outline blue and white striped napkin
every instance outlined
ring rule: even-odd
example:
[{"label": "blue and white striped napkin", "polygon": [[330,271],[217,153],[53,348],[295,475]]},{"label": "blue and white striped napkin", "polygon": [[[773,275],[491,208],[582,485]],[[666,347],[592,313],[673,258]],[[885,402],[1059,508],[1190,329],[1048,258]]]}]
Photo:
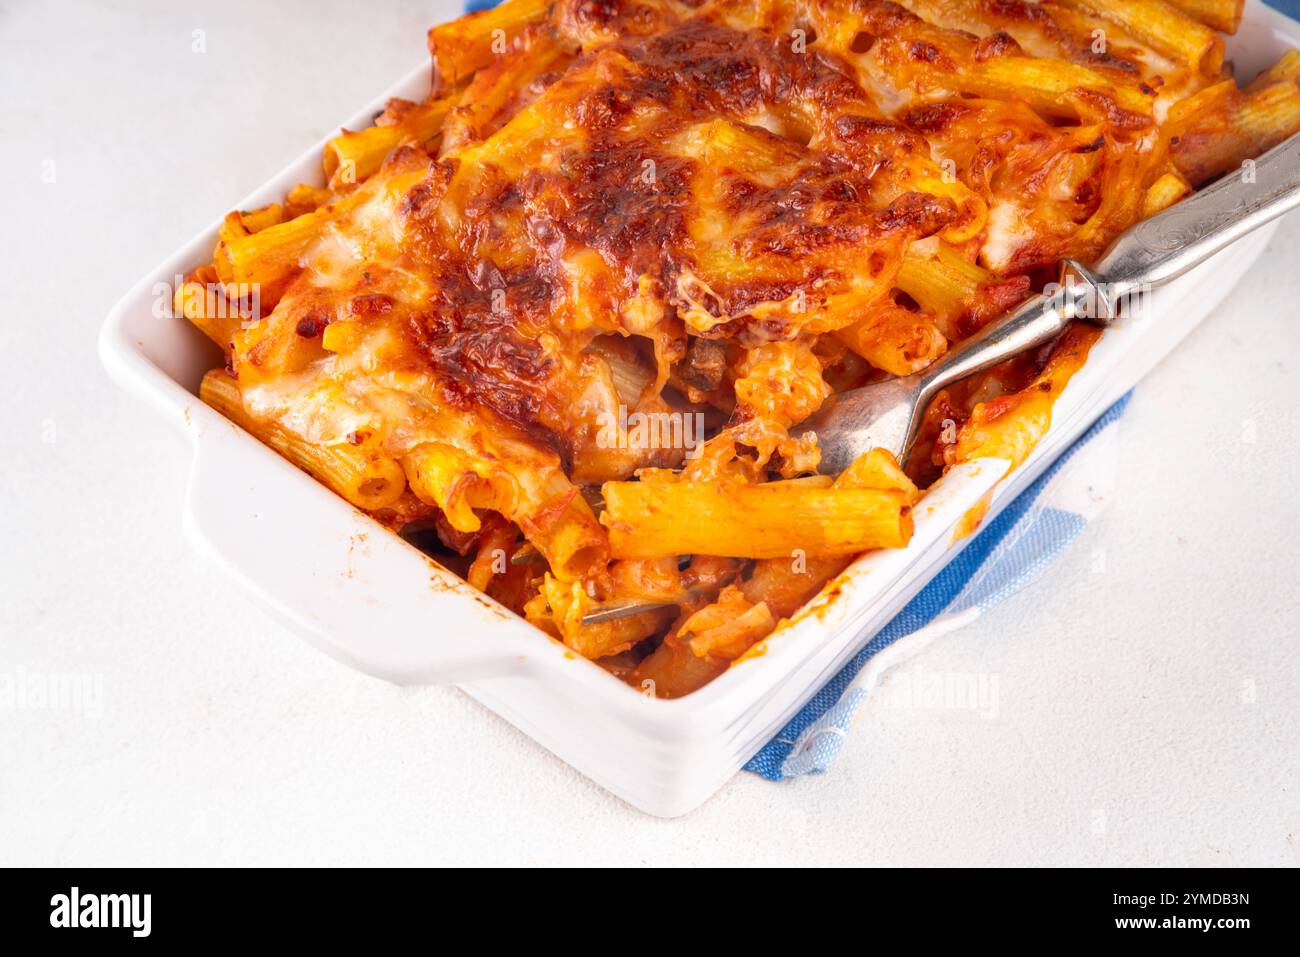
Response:
[{"label": "blue and white striped napkin", "polygon": [[[871,638],[859,654],[806,705],[744,768],[772,780],[827,771],[841,748],[857,710],[883,671],[906,653],[917,651],[929,640],[970,623],[987,610],[1034,580],[1080,533],[1107,504],[1116,474],[1117,425],[1131,397],[1131,392],[1119,400],[1038,479],[990,522],[893,620]],[[892,655],[884,651],[904,639]]]}]

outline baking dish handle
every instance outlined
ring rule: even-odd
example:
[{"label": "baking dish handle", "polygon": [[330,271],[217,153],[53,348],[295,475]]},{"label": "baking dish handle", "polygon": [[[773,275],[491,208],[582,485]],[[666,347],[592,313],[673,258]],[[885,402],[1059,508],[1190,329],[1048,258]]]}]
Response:
[{"label": "baking dish handle", "polygon": [[[537,654],[557,651],[539,632],[427,558],[211,410],[197,404],[186,412],[195,441],[195,457],[186,499],[184,526],[189,538],[281,620],[331,656],[362,671],[402,685],[457,683],[522,674]],[[339,534],[351,521],[351,534]]]}]

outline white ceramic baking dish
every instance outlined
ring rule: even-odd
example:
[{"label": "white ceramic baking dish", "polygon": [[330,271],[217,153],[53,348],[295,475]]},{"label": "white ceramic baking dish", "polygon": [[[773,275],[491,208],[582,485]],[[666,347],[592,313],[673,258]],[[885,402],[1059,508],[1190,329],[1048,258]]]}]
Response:
[{"label": "white ceramic baking dish", "polygon": [[[925,584],[960,551],[966,540],[954,530],[993,488],[989,519],[1041,474],[1113,401],[1133,385],[1226,296],[1272,236],[1272,226],[1252,235],[1158,294],[1143,319],[1108,331],[1058,402],[1050,433],[1022,467],[998,485],[1005,463],[986,459],[952,471],[933,488],[918,509],[916,533],[908,548],[865,556],[788,625],[767,640],[764,653],[739,664],[693,695],[669,702],[644,696],[548,638],[432,562],[200,402],[195,393],[203,373],[221,362],[213,346],[184,320],[156,318],[155,305],[177,276],[210,259],[218,224],[214,223],[139,282],[113,309],[101,332],[100,355],[112,376],[192,437],[195,454],[185,513],[186,532],[222,569],[308,640],[350,666],[400,684],[453,682],[591,778],[637,807],[662,817],[681,814],[701,804],[734,773]],[[1300,25],[1254,0],[1248,0],[1244,24],[1228,48],[1240,76],[1251,77],[1291,46],[1300,46]],[[250,209],[278,199],[297,182],[318,182],[321,143],[237,206]],[[427,89],[428,63],[422,60],[407,77],[343,125],[364,127],[389,96],[421,97]],[[906,654],[905,638],[893,652]]]}]

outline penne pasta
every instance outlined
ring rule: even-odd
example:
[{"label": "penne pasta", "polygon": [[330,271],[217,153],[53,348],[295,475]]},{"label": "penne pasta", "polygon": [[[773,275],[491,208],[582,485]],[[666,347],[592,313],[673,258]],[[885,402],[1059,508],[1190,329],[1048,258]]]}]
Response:
[{"label": "penne pasta", "polygon": [[1177,172],[1169,172],[1161,175],[1148,189],[1143,201],[1143,218],[1150,217],[1170,206],[1191,192],[1191,188]]},{"label": "penne pasta", "polygon": [[611,554],[616,558],[649,558],[681,554],[702,554],[762,558],[791,558],[799,552],[814,556],[849,554],[882,547],[900,547],[911,535],[909,508],[902,494],[892,490],[818,487],[796,480],[750,485],[719,485],[696,482],[644,480],[640,482],[610,482],[602,487],[606,508],[600,519],[609,534]]},{"label": "penne pasta", "polygon": [[572,59],[571,50],[546,30],[529,29],[509,52],[476,73],[464,93],[456,97],[457,105],[450,113],[443,128],[441,156],[454,155],[460,148],[484,138],[505,122],[529,97],[531,88],[543,78],[567,64]]},{"label": "penne pasta", "polygon": [[232,349],[234,337],[242,322],[254,315],[247,305],[239,301],[228,298],[218,282],[215,269],[206,265],[192,273],[175,291],[173,299],[173,313],[189,320],[226,353]]},{"label": "penne pasta", "polygon": [[1177,7],[1160,0],[1054,0],[1064,6],[1084,9],[1120,26],[1135,37],[1150,43],[1153,48],[1208,76],[1217,76],[1223,62],[1223,43],[1213,30],[1183,14]]},{"label": "penne pasta", "polygon": [[506,0],[492,9],[468,14],[460,19],[431,29],[428,35],[428,48],[433,60],[433,84],[435,93],[443,92],[507,52],[519,39],[528,25],[541,20],[550,4],[550,0]]},{"label": "penne pasta", "polygon": [[258,422],[245,411],[236,381],[223,370],[215,370],[205,375],[200,388],[200,397],[204,402],[275,450],[358,508],[374,511],[392,505],[400,498],[406,486],[405,476],[397,462],[377,451],[344,444],[327,446],[314,444],[276,424]]},{"label": "penne pasta", "polygon": [[836,337],[873,366],[894,375],[908,375],[928,366],[947,350],[948,340],[932,319],[924,314],[900,307],[889,297],[870,309],[866,317],[851,325],[835,332]]},{"label": "penne pasta", "polygon": [[358,184],[373,175],[391,153],[404,143],[410,142],[427,147],[440,137],[444,122],[453,104],[453,98],[445,97],[428,103],[413,105],[398,122],[391,125],[377,125],[355,132],[344,130],[326,145],[323,156],[323,169],[331,189],[336,190]]},{"label": "penne pasta", "polygon": [[[405,163],[391,171],[390,175],[372,177],[363,188],[288,221],[279,222],[243,236],[231,235],[223,236],[215,252],[214,263],[219,279],[228,285],[259,288],[263,304],[274,306],[292,278],[301,270],[303,257],[332,224],[346,223],[353,212],[360,208],[387,203],[390,214],[400,197],[428,174],[427,157],[425,163]],[[367,224],[369,228],[381,228],[371,218]]]},{"label": "penne pasta", "polygon": [[1171,113],[1170,121],[1177,131],[1177,141],[1172,148],[1172,155],[1179,172],[1192,184],[1201,185],[1227,172],[1243,168],[1244,163],[1285,139],[1300,126],[1300,85],[1285,80],[1242,95],[1226,81],[1187,100]]},{"label": "penne pasta", "polygon": [[1090,102],[1079,98],[1079,91],[1091,92],[1104,99],[1108,106],[1131,113],[1131,125],[1143,125],[1151,116],[1151,96],[1131,87],[1114,85],[1099,73],[1087,67],[1062,61],[1013,56],[1004,56],[974,65],[955,82],[961,92],[982,97],[1023,100],[1043,116],[1065,119],[1088,119]]},{"label": "penne pasta", "polygon": [[1247,93],[1254,93],[1281,82],[1300,83],[1300,50],[1290,49],[1274,64],[1262,72],[1242,90]]},{"label": "penne pasta", "polygon": [[754,643],[772,630],[777,622],[771,610],[763,600],[751,602],[738,587],[733,585],[723,589],[717,601],[691,614],[677,629],[678,638],[686,641],[695,656],[734,660],[746,652]]},{"label": "penne pasta", "polygon": [[1171,4],[1188,16],[1217,31],[1229,34],[1235,34],[1241,20],[1245,0],[1170,0]]}]

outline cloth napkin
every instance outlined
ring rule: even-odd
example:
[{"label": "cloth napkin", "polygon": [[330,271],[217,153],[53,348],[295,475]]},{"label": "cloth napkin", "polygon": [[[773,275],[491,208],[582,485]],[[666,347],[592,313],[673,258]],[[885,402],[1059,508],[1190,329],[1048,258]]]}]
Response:
[{"label": "cloth napkin", "polygon": [[745,765],[745,769],[772,780],[827,771],[844,743],[857,709],[885,670],[924,647],[931,640],[976,620],[982,613],[1032,582],[1081,532],[1108,503],[1116,475],[1118,424],[1131,396],[1131,391],[1112,406],[1038,479],[971,539],[961,553],[927,584],[893,620],[873,636],[852,661],[811,699],[786,726]]}]

